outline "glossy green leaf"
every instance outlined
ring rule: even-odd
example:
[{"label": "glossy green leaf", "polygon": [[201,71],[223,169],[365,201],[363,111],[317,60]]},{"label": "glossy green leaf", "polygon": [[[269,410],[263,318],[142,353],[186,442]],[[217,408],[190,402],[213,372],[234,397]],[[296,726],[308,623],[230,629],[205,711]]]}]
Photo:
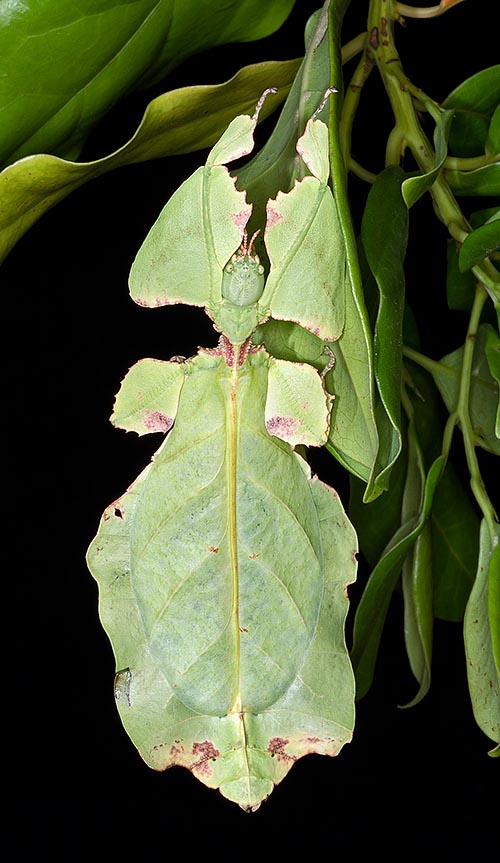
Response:
[{"label": "glossy green leaf", "polygon": [[[500,454],[500,442],[495,432],[497,420],[499,393],[499,384],[491,375],[485,351],[486,337],[491,325],[483,324],[479,327],[475,342],[470,391],[469,411],[477,445],[495,454]],[[441,358],[439,365],[432,372],[435,382],[450,414],[455,410],[458,398],[463,354],[463,347]]]},{"label": "glossy green leaf", "polygon": [[[402,572],[402,583],[404,602],[404,625],[406,649],[412,671],[419,685],[419,690],[415,696],[406,706],[413,706],[423,698],[429,689],[431,676],[430,670],[432,651],[432,625],[433,621],[432,608],[433,593],[432,582],[432,555],[430,525],[427,519],[404,561]],[[407,468],[401,514],[403,524],[418,517],[422,507],[425,479],[425,464],[414,412],[410,412],[407,434]]]},{"label": "glossy green leaf", "polygon": [[[257,807],[298,758],[310,752],[334,755],[352,734],[354,683],[342,632],[347,606],[345,586],[355,578],[355,535],[334,492],[308,475],[304,462],[286,445],[265,431],[264,414],[269,357],[261,350],[249,356],[236,377],[223,356],[203,352],[187,364],[175,425],[149,467],[119,500],[106,510],[98,534],[89,551],[89,565],[100,585],[101,616],[114,645],[120,684],[118,705],[124,724],[147,763],[159,770],[178,763],[189,768],[199,779],[249,810]],[[123,669],[129,677],[126,698],[122,698]],[[238,437],[230,431],[236,421],[240,430]]]},{"label": "glossy green leaf", "polygon": [[447,265],[446,284],[447,300],[449,308],[455,310],[470,311],[474,300],[475,293],[476,281],[473,273],[469,270],[462,272],[459,266],[459,256],[460,246],[453,240],[449,240],[447,246]]},{"label": "glossy green leaf", "polygon": [[468,270],[479,263],[494,252],[500,249],[500,208],[484,223],[469,234],[464,241],[460,249],[459,256],[459,266],[462,271]]},{"label": "glossy green leaf", "polygon": [[500,154],[500,102],[494,112],[490,122],[485,148],[486,152],[490,155],[495,156],[496,154]]},{"label": "glossy green leaf", "polygon": [[87,134],[105,112],[131,89],[147,86],[162,77],[186,58],[207,48],[236,41],[249,41],[267,36],[281,25],[291,10],[294,0],[272,0],[263,6],[256,0],[215,0],[209,4],[201,4],[196,0],[133,0],[82,0],[76,5],[68,0],[10,0],[0,19],[0,105],[4,129],[0,162],[4,164],[38,152],[51,153],[70,160],[76,158]]},{"label": "glossy green leaf", "polygon": [[0,261],[4,258],[16,242],[41,215],[81,185],[117,167],[156,158],[188,152],[210,146],[214,143],[234,116],[247,110],[252,113],[259,98],[271,80],[280,92],[267,98],[260,115],[261,119],[269,114],[286,94],[298,67],[298,61],[262,63],[244,68],[225,84],[190,87],[172,91],[161,96],[151,102],[137,131],[130,141],[110,156],[88,163],[69,162],[50,155],[30,156],[6,168],[0,175]]},{"label": "glossy green leaf", "polygon": [[369,194],[362,222],[361,236],[367,262],[378,286],[379,300],[374,335],[374,361],[375,377],[383,409],[377,413],[378,427],[380,443],[372,483],[382,489],[387,488],[390,471],[401,450],[400,417],[400,400],[402,357],[402,331],[405,291],[405,276],[403,266],[408,234],[408,211],[401,194],[401,185],[406,174],[398,167],[390,166],[379,175]]},{"label": "glossy green leaf", "polygon": [[[486,358],[491,376],[496,381],[499,395],[500,393],[500,338],[499,333],[490,326],[486,329],[485,350]],[[500,394],[497,403],[497,407],[495,425],[495,433],[497,438],[500,438]]]},{"label": "glossy green leaf", "polygon": [[389,543],[380,560],[370,575],[357,610],[354,623],[354,638],[351,656],[355,672],[357,697],[361,698],[369,690],[373,677],[379,643],[392,594],[399,580],[404,560],[422,531],[430,513],[435,491],[441,477],[445,462],[443,457],[439,456],[432,465],[427,474],[423,490],[421,507],[417,517],[413,517],[400,527]]},{"label": "glossy green leaf", "polygon": [[[433,117],[437,123],[434,134],[435,163],[433,168],[429,172],[408,178],[403,183],[401,188],[403,197],[408,208],[409,208],[431,187],[437,178],[446,158],[448,149],[448,138],[453,114],[453,110],[447,110]],[[432,114],[436,113],[430,107],[429,102],[429,109]]]},{"label": "glossy green leaf", "polygon": [[351,474],[350,481],[349,516],[356,527],[361,550],[368,563],[372,568],[376,565],[384,550],[401,524],[401,506],[406,470],[406,463],[402,454],[396,462],[391,473],[389,489],[368,504],[364,502],[365,484]]},{"label": "glossy green leaf", "polygon": [[463,171],[447,169],[445,171],[446,180],[456,196],[496,196],[500,195],[500,162],[496,162],[470,171]]},{"label": "glossy green leaf", "polygon": [[491,536],[485,521],[481,524],[478,571],[467,607],[464,622],[464,636],[469,689],[475,718],[482,731],[498,744],[489,754],[500,756],[500,654],[499,650],[500,590],[500,527],[496,526],[495,536]]},{"label": "glossy green leaf", "polygon": [[466,605],[475,576],[477,565],[477,551],[479,539],[479,518],[470,498],[449,461],[435,493],[430,520],[432,535],[433,599],[434,616],[444,620],[459,621],[463,619]]},{"label": "glossy green leaf", "polygon": [[433,633],[432,537],[430,524],[428,520],[416,540],[412,550],[403,566],[404,625],[406,649],[412,671],[419,684],[419,690],[413,699],[403,706],[410,707],[415,705],[424,698],[430,688]]},{"label": "glossy green leaf", "polygon": [[500,101],[500,66],[494,66],[480,71],[463,82],[444,100],[443,107],[454,110],[454,115],[451,127],[449,141],[450,149],[454,155],[464,157],[480,155],[485,151],[485,145],[492,116]]},{"label": "glossy green leaf", "polygon": [[[461,621],[474,579],[477,565],[477,552],[479,532],[479,517],[449,458],[435,492],[429,521],[431,534],[432,558],[432,585],[434,614],[442,619]],[[413,417],[426,469],[440,453],[442,437],[442,427],[440,421],[440,395],[430,374],[415,364],[407,362],[406,368],[411,376],[412,389],[406,388],[412,406]]]}]

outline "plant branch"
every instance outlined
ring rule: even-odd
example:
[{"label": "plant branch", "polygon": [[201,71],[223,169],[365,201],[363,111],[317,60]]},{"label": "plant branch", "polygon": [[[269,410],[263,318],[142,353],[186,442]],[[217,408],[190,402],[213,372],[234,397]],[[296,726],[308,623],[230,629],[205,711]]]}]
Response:
[{"label": "plant branch", "polygon": [[[437,121],[442,111],[441,107],[418,88],[413,85],[405,74],[393,39],[393,26],[400,13],[401,5],[393,0],[371,0],[368,21],[368,52],[377,65],[390,100],[396,123],[390,135],[386,152],[387,164],[398,164],[406,148],[410,149],[422,173],[428,173],[434,168],[436,156],[432,146],[422,129],[414,102],[415,98]],[[440,173],[429,190],[433,199],[438,216],[454,238],[462,243],[472,230],[447,183],[445,171]],[[486,288],[495,304],[500,303],[500,287],[498,273],[490,261],[486,260],[474,268],[475,275]],[[448,1],[447,8],[451,5]]]},{"label": "plant branch", "polygon": [[375,65],[372,57],[366,50],[366,39],[367,35],[365,32],[364,37],[364,48],[363,55],[358,64],[345,91],[340,121],[339,132],[341,149],[344,159],[345,165],[351,167],[351,163],[356,164],[351,157],[351,145],[352,127],[363,87]]},{"label": "plant branch", "polygon": [[441,0],[439,5],[431,7],[415,7],[407,4],[396,2],[396,11],[402,16],[416,18],[431,18],[440,16],[454,6],[463,1],[464,0]]}]

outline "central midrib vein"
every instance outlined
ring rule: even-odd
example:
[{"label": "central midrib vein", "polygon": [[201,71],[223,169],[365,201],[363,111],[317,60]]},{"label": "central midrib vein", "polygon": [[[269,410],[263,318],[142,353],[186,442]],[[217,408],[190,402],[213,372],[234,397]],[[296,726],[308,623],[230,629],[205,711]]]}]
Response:
[{"label": "central midrib vein", "polygon": [[230,550],[231,572],[231,582],[233,606],[235,660],[235,679],[236,689],[232,707],[230,712],[237,712],[241,711],[240,688],[240,643],[241,637],[239,615],[239,576],[237,538],[237,461],[238,427],[237,387],[238,381],[238,350],[234,349],[233,354],[229,394],[228,419],[228,457],[227,461],[228,495],[228,529]]}]

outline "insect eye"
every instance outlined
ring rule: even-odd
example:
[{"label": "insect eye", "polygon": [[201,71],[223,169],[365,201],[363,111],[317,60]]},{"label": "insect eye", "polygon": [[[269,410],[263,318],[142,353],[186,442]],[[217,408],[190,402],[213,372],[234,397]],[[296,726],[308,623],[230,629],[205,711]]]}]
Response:
[{"label": "insect eye", "polygon": [[264,272],[264,268],[263,265],[259,264],[258,269],[259,276],[260,274],[261,276]]},{"label": "insect eye", "polygon": [[230,273],[233,271],[234,267],[235,266],[231,263],[228,263],[225,267],[225,272]]}]

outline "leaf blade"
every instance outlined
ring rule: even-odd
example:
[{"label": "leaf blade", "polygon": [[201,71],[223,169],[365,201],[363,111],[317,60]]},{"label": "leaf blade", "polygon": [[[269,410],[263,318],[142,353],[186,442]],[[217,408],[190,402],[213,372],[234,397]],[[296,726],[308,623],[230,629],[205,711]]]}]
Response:
[{"label": "leaf blade", "polygon": [[[500,744],[500,657],[498,653],[498,619],[496,615],[500,606],[498,595],[500,580],[500,557],[499,553],[500,531],[498,527],[493,542],[484,519],[481,525],[478,568],[476,577],[467,606],[464,622],[464,636],[469,690],[475,719],[482,731],[496,743]],[[500,745],[489,753],[496,755],[500,755]]]}]

